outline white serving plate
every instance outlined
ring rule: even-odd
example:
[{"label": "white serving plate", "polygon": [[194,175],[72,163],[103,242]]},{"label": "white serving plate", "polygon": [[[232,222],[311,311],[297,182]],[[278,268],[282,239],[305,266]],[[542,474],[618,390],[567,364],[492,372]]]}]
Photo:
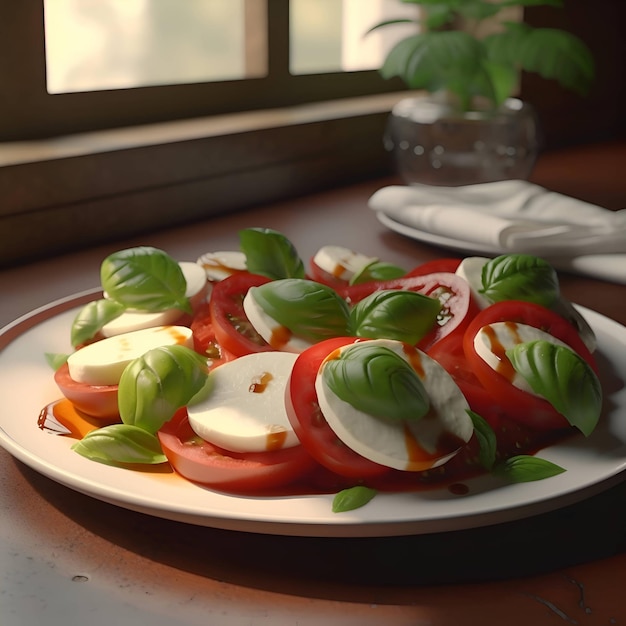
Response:
[{"label": "white serving plate", "polygon": [[44,353],[69,353],[69,331],[72,319],[81,305],[97,296],[99,290],[92,290],[51,303],[24,316],[0,330],[0,444],[20,461],[46,476],[74,490],[121,507],[168,519],[218,528],[282,535],[348,537],[408,535],[457,530],[509,521],[551,510],[579,501],[614,485],[626,476],[626,327],[591,310],[579,307],[597,334],[599,360],[607,404],[600,425],[589,439],[579,436],[542,450],[539,455],[564,467],[568,471],[549,479],[529,483],[505,485],[489,476],[463,481],[469,488],[468,495],[454,495],[446,488],[410,493],[381,493],[365,506],[354,511],[337,514],[331,512],[332,495],[277,497],[242,497],[218,493],[191,483],[173,473],[132,471],[92,462],[70,450],[72,439],[52,435],[38,428],[37,419],[42,407],[61,397]]}]

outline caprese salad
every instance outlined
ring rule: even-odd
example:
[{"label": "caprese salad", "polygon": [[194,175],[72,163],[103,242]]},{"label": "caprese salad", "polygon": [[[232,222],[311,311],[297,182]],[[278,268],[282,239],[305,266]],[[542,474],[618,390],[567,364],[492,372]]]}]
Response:
[{"label": "caprese salad", "polygon": [[278,231],[250,227],[240,232],[240,250],[208,252],[194,262],[178,262],[162,250],[146,246],[120,250],[101,263],[102,297],[82,307],[69,330],[73,351],[66,355],[48,355],[62,398],[42,411],[41,428],[49,417],[76,440],[72,450],[90,459],[127,468],[166,463],[184,478],[222,492],[251,495],[334,492],[333,510],[339,512],[363,506],[379,491],[413,490],[453,484],[460,494],[464,479],[480,472],[493,472],[512,482],[543,479],[567,470],[534,455],[543,446],[578,432],[588,437],[602,416],[602,392],[594,356],[594,333],[574,307],[560,296],[556,272],[545,260],[527,255],[451,258],[421,264],[410,271],[337,245],[324,246],[305,264],[290,241]]}]

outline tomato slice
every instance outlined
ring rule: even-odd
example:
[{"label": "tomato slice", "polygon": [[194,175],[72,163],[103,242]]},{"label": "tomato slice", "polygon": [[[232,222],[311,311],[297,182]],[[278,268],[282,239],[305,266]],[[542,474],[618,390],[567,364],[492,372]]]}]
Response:
[{"label": "tomato slice", "polygon": [[249,288],[270,282],[269,278],[247,272],[240,272],[230,276],[214,285],[209,304],[209,310],[215,338],[220,346],[236,357],[256,352],[269,351],[274,350],[256,331],[249,322],[243,308],[243,300]]},{"label": "tomato slice", "polygon": [[462,334],[472,318],[478,313],[479,309],[471,295],[471,290],[467,282],[462,278],[451,272],[436,272],[431,274],[407,276],[385,281],[373,281],[337,290],[351,304],[355,304],[373,292],[383,290],[403,289],[417,292],[440,300],[442,307],[438,323],[428,335],[418,344],[419,348],[425,351],[446,336],[454,332]]},{"label": "tomato slice", "polygon": [[417,266],[408,272],[405,276],[421,276],[432,273],[444,272],[455,273],[461,263],[461,259],[457,258],[443,258],[441,259],[434,259],[423,263]]},{"label": "tomato slice", "polygon": [[302,444],[319,463],[336,474],[357,479],[365,479],[380,476],[390,471],[389,468],[373,462],[359,455],[341,441],[328,424],[319,408],[315,386],[315,381],[320,365],[327,356],[340,347],[363,340],[352,337],[341,337],[325,340],[309,348],[300,354],[295,363],[286,389],[285,404],[290,423]]},{"label": "tomato slice", "polygon": [[174,417],[159,430],[157,434],[164,453],[175,471],[188,480],[208,486],[217,490],[241,494],[260,495],[296,482],[315,470],[319,466],[302,445],[267,452],[237,453],[225,450],[197,437],[189,424],[186,409],[181,409]]},{"label": "tomato slice", "polygon": [[55,371],[54,379],[62,394],[80,411],[93,417],[108,419],[119,417],[118,404],[118,385],[91,385],[75,381],[70,375],[67,362]]},{"label": "tomato slice", "polygon": [[471,369],[480,382],[488,391],[497,403],[505,407],[508,417],[533,429],[544,431],[570,428],[569,423],[548,401],[519,389],[510,382],[507,377],[496,371],[479,356],[474,347],[474,338],[482,327],[492,323],[506,321],[530,325],[549,333],[567,344],[586,360],[593,369],[597,371],[595,360],[580,338],[575,328],[561,316],[537,304],[518,301],[505,301],[488,306],[470,322],[463,339],[464,354]]},{"label": "tomato slice", "polygon": [[193,333],[194,347],[196,351],[204,356],[210,357],[210,368],[216,367],[221,364],[232,360],[236,357],[218,343],[215,334],[214,327],[210,313],[209,303],[206,303],[199,307],[190,323],[190,327]]},{"label": "tomato slice", "polygon": [[471,409],[485,419],[494,429],[498,428],[507,415],[507,406],[497,402],[476,376],[465,355],[463,344],[463,338],[461,334],[453,333],[433,345],[427,352],[430,357],[434,359],[453,377],[469,404]]}]

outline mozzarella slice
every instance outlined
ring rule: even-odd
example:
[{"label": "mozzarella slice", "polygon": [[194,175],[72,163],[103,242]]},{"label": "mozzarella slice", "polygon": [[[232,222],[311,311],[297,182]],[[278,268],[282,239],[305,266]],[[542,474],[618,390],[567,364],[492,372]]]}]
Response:
[{"label": "mozzarella slice", "polygon": [[484,266],[490,259],[486,257],[475,256],[464,258],[459,265],[455,273],[462,278],[469,284],[472,296],[480,309],[484,309],[490,305],[492,302],[478,291],[482,288],[482,270]]},{"label": "mozzarella slice", "polygon": [[311,343],[304,339],[293,335],[288,329],[266,313],[253,297],[252,293],[248,291],[243,300],[243,307],[247,318],[259,335],[271,346],[276,350],[294,353],[300,353],[312,345]]},{"label": "mozzarella slice", "polygon": [[284,403],[285,387],[297,355],[283,352],[263,352],[244,356],[215,368],[209,375],[205,394],[201,392],[187,408],[190,426],[199,437],[225,449],[236,452],[257,452],[292,447],[300,443],[289,422]]},{"label": "mozzarella slice", "polygon": [[206,274],[207,279],[211,282],[218,282],[238,271],[242,271],[247,269],[246,262],[246,257],[244,253],[239,251],[217,251],[215,252],[209,252],[202,255],[198,258],[196,263],[204,269]]},{"label": "mozzarella slice", "polygon": [[349,281],[355,274],[359,272],[366,266],[373,262],[379,260],[375,257],[370,257],[341,246],[328,245],[320,248],[314,256],[313,260],[316,265],[334,277],[343,280]]},{"label": "mozzarella slice", "polygon": [[[168,309],[157,312],[149,312],[133,309],[129,309],[113,320],[102,327],[101,334],[105,337],[111,337],[138,330],[154,327],[174,324],[184,313],[178,309]],[[186,295],[190,300],[193,309],[195,309],[203,302],[206,297],[208,285],[205,272],[197,263],[189,262],[179,262],[180,266],[187,284]]]},{"label": "mozzarella slice", "polygon": [[538,340],[548,341],[556,345],[566,346],[568,345],[548,333],[528,325],[511,322],[496,322],[488,325],[480,329],[474,337],[474,348],[480,357],[495,371],[502,375],[517,388],[537,396],[526,380],[514,370],[505,352],[518,344]]},{"label": "mozzarella slice", "polygon": [[143,329],[104,339],[88,345],[71,354],[67,361],[70,375],[73,380],[91,385],[117,385],[123,371],[130,362],[154,348],[171,345],[184,345],[193,350],[193,335],[189,328],[181,326],[161,326],[152,328]]},{"label": "mozzarella slice", "polygon": [[345,444],[359,454],[377,463],[396,469],[410,471],[421,471],[441,465],[454,456],[470,439],[473,433],[473,424],[467,412],[469,406],[464,396],[450,375],[435,361],[419,350],[391,340],[372,340],[377,344],[390,348],[411,364],[420,377],[430,399],[431,406],[427,415],[416,421],[385,420],[368,414],[355,408],[337,396],[324,382],[321,367],[315,383],[319,406],[330,427]]}]

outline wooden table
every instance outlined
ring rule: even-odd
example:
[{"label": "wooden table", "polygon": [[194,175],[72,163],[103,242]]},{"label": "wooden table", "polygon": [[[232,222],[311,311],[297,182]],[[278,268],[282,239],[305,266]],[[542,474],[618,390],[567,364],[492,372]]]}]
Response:
[{"label": "wooden table", "polygon": [[[246,533],[188,525],[129,511],[85,496],[49,480],[0,450],[0,619],[3,626],[78,624],[162,625],[235,624],[445,625],[626,625],[626,482],[583,501],[559,510],[494,526],[428,535],[382,538],[302,538]],[[205,251],[237,248],[237,229],[254,225],[278,229],[290,238],[305,259],[323,244],[338,243],[407,267],[451,253],[417,243],[385,229],[366,206],[367,199],[378,188],[396,180],[377,180],[210,220],[0,272],[0,325],[52,300],[98,285],[100,262],[108,252],[143,243],[163,248],[179,260],[194,260]],[[532,179],[542,185],[614,209],[626,206],[626,145],[614,142],[545,155],[538,164]],[[571,299],[626,325],[625,287],[575,275],[561,275],[562,292]]]}]

